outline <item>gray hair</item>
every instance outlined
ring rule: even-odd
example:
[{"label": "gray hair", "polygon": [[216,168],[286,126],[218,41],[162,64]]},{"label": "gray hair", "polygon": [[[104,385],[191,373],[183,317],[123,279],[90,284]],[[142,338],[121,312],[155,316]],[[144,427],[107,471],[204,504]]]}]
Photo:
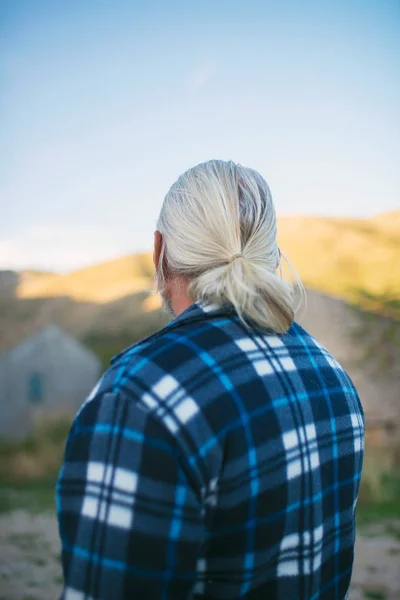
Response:
[{"label": "gray hair", "polygon": [[[165,198],[158,221],[157,227],[164,238],[157,273],[157,286],[161,293],[165,284],[164,262],[172,273],[190,278],[188,292],[193,301],[205,301],[220,305],[233,305],[241,319],[281,333],[286,332],[294,320],[296,311],[303,306],[305,299],[304,289],[298,276],[288,264],[296,285],[282,279],[281,260],[283,256],[278,248],[275,210],[268,184],[257,171],[242,166],[231,161],[212,160],[189,169],[173,184]],[[300,292],[300,304],[295,307],[295,288]]]}]

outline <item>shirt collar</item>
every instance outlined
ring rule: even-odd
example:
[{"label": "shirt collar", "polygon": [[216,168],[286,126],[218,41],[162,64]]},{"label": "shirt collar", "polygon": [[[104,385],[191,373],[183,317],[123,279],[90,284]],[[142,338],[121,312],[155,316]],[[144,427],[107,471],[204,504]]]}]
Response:
[{"label": "shirt collar", "polygon": [[226,308],[214,304],[203,302],[204,301],[199,301],[192,304],[184,311],[180,315],[176,317],[167,324],[165,328],[170,328],[187,321],[199,318],[207,318],[208,315],[220,314],[221,313],[226,312]]}]

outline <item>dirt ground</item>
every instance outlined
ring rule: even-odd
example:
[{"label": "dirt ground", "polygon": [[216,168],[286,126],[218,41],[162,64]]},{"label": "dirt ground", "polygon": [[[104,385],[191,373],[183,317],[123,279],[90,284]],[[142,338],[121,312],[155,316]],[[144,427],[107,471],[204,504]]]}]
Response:
[{"label": "dirt ground", "polygon": [[[0,600],[55,600],[59,597],[62,581],[59,558],[60,550],[56,521],[52,514],[46,513],[33,515],[23,509],[10,512],[0,515]],[[359,531],[356,547],[355,563],[349,600],[400,600],[400,520],[393,520],[366,526]]]}]

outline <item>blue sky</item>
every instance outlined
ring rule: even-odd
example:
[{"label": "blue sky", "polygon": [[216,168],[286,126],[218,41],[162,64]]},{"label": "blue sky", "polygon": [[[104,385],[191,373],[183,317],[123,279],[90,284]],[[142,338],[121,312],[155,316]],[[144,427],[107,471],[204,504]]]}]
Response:
[{"label": "blue sky", "polygon": [[164,195],[177,176],[192,165],[210,158],[232,159],[259,170],[269,182],[279,214],[305,213],[329,215],[367,216],[400,207],[400,4],[399,0],[204,0],[200,1],[0,0],[0,267],[33,267],[66,270],[150,247],[156,218]]}]

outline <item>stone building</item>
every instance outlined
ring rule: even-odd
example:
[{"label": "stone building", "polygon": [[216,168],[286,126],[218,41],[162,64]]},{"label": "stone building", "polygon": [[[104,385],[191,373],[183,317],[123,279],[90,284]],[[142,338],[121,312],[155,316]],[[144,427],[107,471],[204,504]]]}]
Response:
[{"label": "stone building", "polygon": [[32,431],[37,421],[44,418],[51,418],[60,415],[70,416],[75,413],[100,376],[101,366],[99,359],[72,336],[55,325],[49,325],[40,331],[27,338],[18,345],[0,356],[0,440],[22,438]]}]

